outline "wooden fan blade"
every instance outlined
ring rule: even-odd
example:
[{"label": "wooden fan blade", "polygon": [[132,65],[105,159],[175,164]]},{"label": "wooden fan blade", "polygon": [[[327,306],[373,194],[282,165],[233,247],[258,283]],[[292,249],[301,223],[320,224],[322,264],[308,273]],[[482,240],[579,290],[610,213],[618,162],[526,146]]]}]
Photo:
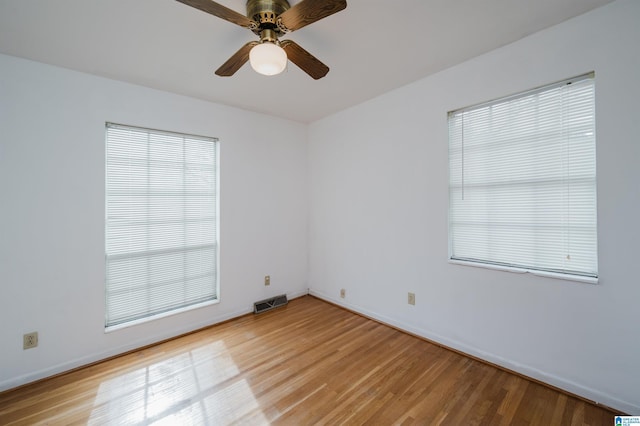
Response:
[{"label": "wooden fan blade", "polygon": [[211,0],[176,0],[182,3],[218,17],[243,27],[252,29],[257,27],[257,23],[243,15],[235,11],[217,3]]},{"label": "wooden fan blade", "polygon": [[260,43],[256,41],[251,42],[247,43],[243,46],[234,54],[221,66],[214,73],[219,76],[231,76],[241,68],[249,59],[249,53],[253,47]]},{"label": "wooden fan blade", "polygon": [[313,78],[317,80],[325,76],[329,72],[329,68],[323,63],[308,52],[296,43],[290,40],[285,40],[280,44],[287,54],[288,59]]},{"label": "wooden fan blade", "polygon": [[303,0],[284,12],[278,18],[283,26],[290,31],[294,31],[319,20],[345,9],[347,5],[346,0]]}]

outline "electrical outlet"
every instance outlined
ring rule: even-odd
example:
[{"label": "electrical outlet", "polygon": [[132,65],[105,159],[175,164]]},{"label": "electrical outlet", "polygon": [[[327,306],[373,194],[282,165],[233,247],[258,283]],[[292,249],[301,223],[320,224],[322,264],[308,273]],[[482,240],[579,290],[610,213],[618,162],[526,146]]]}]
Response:
[{"label": "electrical outlet", "polygon": [[410,292],[408,294],[408,304],[413,305],[415,305],[415,294]]},{"label": "electrical outlet", "polygon": [[268,275],[266,275],[264,279],[264,284],[265,286],[269,286],[270,284],[270,276]]},{"label": "electrical outlet", "polygon": [[37,347],[38,343],[38,333],[36,332],[31,332],[33,333],[28,333],[23,335],[23,349],[28,349],[32,348]]},{"label": "electrical outlet", "polygon": [[346,294],[346,290],[345,289],[341,289],[340,292],[340,296],[341,298],[345,298]]}]

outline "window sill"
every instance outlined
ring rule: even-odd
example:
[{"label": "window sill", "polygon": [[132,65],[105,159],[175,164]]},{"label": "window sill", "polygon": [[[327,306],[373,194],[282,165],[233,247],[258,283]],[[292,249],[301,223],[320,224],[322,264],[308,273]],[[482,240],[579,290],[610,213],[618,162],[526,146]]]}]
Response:
[{"label": "window sill", "polygon": [[105,327],[105,333],[109,333],[115,331],[133,326],[138,325],[155,320],[171,316],[196,309],[212,305],[219,303],[219,298],[217,299],[208,301],[192,305],[177,309],[146,317],[124,323],[111,326]]},{"label": "window sill", "polygon": [[529,273],[533,275],[544,277],[592,284],[598,284],[598,277],[589,277],[577,275],[566,274],[551,272],[533,270],[489,264],[484,263],[449,259],[448,262],[452,264],[482,268],[502,271],[521,274]]}]

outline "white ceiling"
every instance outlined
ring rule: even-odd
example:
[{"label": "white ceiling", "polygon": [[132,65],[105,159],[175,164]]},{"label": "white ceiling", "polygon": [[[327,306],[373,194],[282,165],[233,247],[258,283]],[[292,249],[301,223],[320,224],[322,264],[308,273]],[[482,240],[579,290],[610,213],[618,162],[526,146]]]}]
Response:
[{"label": "white ceiling", "polygon": [[[332,68],[326,78],[315,81],[291,63],[286,73],[272,77],[257,75],[247,64],[232,77],[218,77],[212,72],[246,42],[258,38],[247,30],[173,0],[0,0],[0,52],[110,78],[303,122],[311,122],[506,44],[612,1],[603,0],[348,0],[347,9],[288,35],[292,39]],[[246,0],[217,0],[221,4],[244,14]],[[301,0],[290,0],[292,6]]]}]

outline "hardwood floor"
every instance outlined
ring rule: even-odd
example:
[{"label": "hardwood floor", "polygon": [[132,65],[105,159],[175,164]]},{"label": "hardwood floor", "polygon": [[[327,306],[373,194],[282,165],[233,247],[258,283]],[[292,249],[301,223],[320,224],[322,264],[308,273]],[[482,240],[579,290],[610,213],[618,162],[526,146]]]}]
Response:
[{"label": "hardwood floor", "polygon": [[247,316],[155,346],[60,376],[0,394],[0,425],[60,424],[123,425],[169,424],[174,425],[268,424],[299,425],[319,424],[422,425],[612,425],[614,413],[390,328],[307,295],[292,301],[286,307],[256,316]]}]

